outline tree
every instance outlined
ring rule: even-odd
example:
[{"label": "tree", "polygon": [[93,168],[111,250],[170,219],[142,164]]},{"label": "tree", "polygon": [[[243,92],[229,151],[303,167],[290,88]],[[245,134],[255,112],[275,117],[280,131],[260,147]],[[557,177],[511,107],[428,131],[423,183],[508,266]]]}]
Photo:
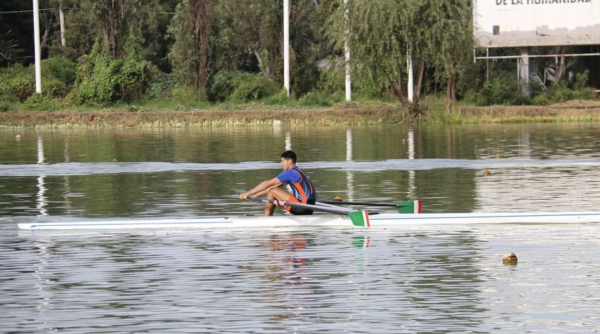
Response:
[{"label": "tree", "polygon": [[[260,71],[264,76],[283,85],[283,0],[229,0],[219,2],[217,13],[218,41],[216,46],[219,51],[216,60],[220,68],[230,70],[240,69],[255,72]],[[300,94],[307,92],[315,85],[318,75],[318,70],[316,64],[323,49],[320,45],[321,35],[318,34],[319,26],[324,20],[320,17],[322,5],[316,0],[285,0],[290,2],[290,56],[291,88],[295,93]]]},{"label": "tree", "polygon": [[[456,81],[458,76],[463,73],[469,61],[474,44],[471,22],[471,16],[470,0],[448,0],[444,1],[430,0],[423,0],[418,8],[416,16],[419,25],[415,26],[421,36],[419,40],[423,45],[424,58],[435,67],[437,79],[446,80],[446,110],[450,111],[451,102],[456,100]],[[427,27],[425,30],[417,27]]]},{"label": "tree", "polygon": [[206,93],[210,73],[209,54],[210,29],[215,1],[211,0],[185,0],[176,7],[176,14],[173,18],[169,28],[169,32],[175,40],[172,50],[169,55],[174,70],[181,83],[185,85],[190,85]]},{"label": "tree", "polygon": [[4,12],[0,16],[0,50],[3,54],[0,58],[0,65],[4,66],[19,63],[26,65],[33,62],[34,47],[33,40],[33,17],[30,11],[32,8],[32,1],[26,2],[20,0],[2,0],[0,3],[0,12]]},{"label": "tree", "polygon": [[243,62],[247,62],[247,56],[253,57],[252,62],[246,68],[253,71],[257,70],[261,72],[267,77],[282,83],[283,72],[282,47],[283,38],[282,33],[283,26],[282,15],[283,6],[281,0],[232,0],[230,1],[220,1],[218,6],[219,20],[219,48],[222,52],[218,60],[222,68],[233,70],[243,66]]},{"label": "tree", "polygon": [[[421,43],[417,29],[413,24],[416,10],[419,4],[419,0],[393,1],[383,0],[363,1],[349,0],[346,5],[341,3],[328,22],[329,33],[327,35],[337,51],[342,54],[347,40],[351,53],[351,63],[353,71],[364,67],[368,69],[376,80],[383,79],[400,103],[410,108],[412,117],[417,117],[420,113],[418,98],[414,99],[412,104],[408,101],[404,88],[406,80],[405,72],[406,64],[406,56],[409,49],[413,59],[417,59],[420,68],[418,72],[422,73],[423,66]],[[420,86],[416,85],[414,91],[419,92]]]},{"label": "tree", "polygon": [[[83,55],[89,53],[96,38],[100,37],[101,47],[101,53],[109,55],[115,59],[125,57],[124,47],[131,28],[139,30],[143,37],[144,43],[143,54],[146,58],[158,60],[155,55],[160,51],[161,36],[165,34],[158,29],[166,20],[163,3],[168,0],[50,0],[52,7],[58,9],[59,3],[64,8],[67,46],[60,46],[60,29],[55,23],[52,38],[51,53],[63,55],[74,60]],[[58,17],[58,11],[53,12]],[[54,22],[59,22],[57,17]]]},{"label": "tree", "polygon": [[138,29],[132,27],[123,48],[125,54],[123,59],[115,59],[109,54],[102,54],[101,49],[102,44],[98,38],[90,54],[80,57],[76,83],[70,94],[69,100],[77,104],[105,105],[120,101],[125,102],[131,102],[142,98],[148,85],[149,78],[147,63],[141,55],[141,46],[144,40]]},{"label": "tree", "polygon": [[18,41],[14,39],[12,29],[4,33],[0,33],[0,66],[6,66],[13,65],[18,62],[19,57],[24,53],[24,50],[19,47]]}]

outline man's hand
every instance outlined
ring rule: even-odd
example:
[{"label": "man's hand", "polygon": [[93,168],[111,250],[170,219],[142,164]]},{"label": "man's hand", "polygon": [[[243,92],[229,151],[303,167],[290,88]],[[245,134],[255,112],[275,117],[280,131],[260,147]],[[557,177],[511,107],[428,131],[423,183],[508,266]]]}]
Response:
[{"label": "man's hand", "polygon": [[282,200],[275,199],[274,201],[273,199],[273,203],[275,206],[279,206],[283,207],[286,206],[286,201]]}]

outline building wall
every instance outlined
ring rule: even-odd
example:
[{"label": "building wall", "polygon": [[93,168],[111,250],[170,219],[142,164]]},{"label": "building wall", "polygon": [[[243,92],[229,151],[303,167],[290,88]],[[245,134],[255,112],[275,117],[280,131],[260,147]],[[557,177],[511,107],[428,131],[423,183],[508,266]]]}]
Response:
[{"label": "building wall", "polygon": [[475,37],[479,46],[486,47],[515,47],[565,45],[587,45],[600,44],[600,0],[473,0],[473,20]]}]

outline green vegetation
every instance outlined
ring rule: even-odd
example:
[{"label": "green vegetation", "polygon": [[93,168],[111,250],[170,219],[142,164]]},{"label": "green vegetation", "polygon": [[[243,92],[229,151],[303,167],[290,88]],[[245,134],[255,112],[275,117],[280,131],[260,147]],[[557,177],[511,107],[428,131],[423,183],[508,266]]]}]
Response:
[{"label": "green vegetation", "polygon": [[[7,12],[0,21],[0,113],[31,111],[50,111],[59,112],[111,110],[144,111],[241,110],[345,110],[344,79],[347,64],[351,70],[353,100],[360,102],[350,108],[394,105],[394,111],[384,121],[421,121],[446,123],[507,120],[503,115],[471,112],[470,107],[503,106],[549,106],[574,100],[596,99],[592,87],[600,82],[599,60],[592,57],[570,58],[542,58],[531,63],[531,68],[538,73],[553,73],[530,81],[529,96],[523,96],[521,84],[516,79],[516,61],[507,60],[473,62],[472,11],[470,0],[415,0],[393,1],[295,0],[290,2],[290,66],[291,90],[289,98],[283,88],[282,25],[282,0],[156,0],[145,1],[79,0],[42,0],[41,24],[42,36],[42,95],[36,94],[33,58],[31,14],[26,12],[30,5],[18,0],[5,0],[0,3],[0,12]],[[598,50],[593,47],[574,47],[534,48],[531,54],[570,53]],[[407,95],[407,54],[415,66],[415,87],[413,100],[409,101]],[[499,56],[515,54],[518,50],[492,49],[490,54]],[[59,17],[60,9],[65,15],[63,42]],[[522,122],[511,110],[507,118]],[[582,119],[595,122],[595,116],[584,115]],[[348,63],[344,56],[348,49],[352,55]]]}]

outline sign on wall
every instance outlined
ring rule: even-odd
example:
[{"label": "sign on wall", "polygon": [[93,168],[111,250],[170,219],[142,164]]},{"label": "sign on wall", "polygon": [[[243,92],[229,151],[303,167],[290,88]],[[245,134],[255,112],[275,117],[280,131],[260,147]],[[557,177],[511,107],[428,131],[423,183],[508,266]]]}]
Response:
[{"label": "sign on wall", "polygon": [[473,0],[473,20],[475,37],[479,46],[486,47],[511,47],[600,44],[600,0]]}]

